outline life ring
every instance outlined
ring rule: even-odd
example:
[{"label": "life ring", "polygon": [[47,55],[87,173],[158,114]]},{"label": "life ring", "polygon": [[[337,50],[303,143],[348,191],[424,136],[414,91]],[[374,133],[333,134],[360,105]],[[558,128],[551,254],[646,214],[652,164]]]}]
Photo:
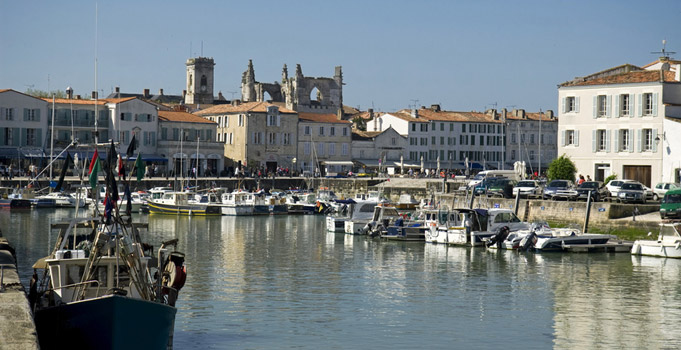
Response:
[{"label": "life ring", "polygon": [[166,262],[164,267],[163,278],[162,282],[164,286],[173,288],[179,291],[185,284],[187,275],[186,268],[184,265],[184,254],[177,252],[171,253]]}]

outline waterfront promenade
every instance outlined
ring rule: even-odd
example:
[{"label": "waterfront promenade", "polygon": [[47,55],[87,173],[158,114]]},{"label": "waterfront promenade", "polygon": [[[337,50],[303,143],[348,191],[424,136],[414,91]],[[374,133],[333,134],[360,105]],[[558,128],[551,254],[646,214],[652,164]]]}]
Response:
[{"label": "waterfront promenade", "polygon": [[37,349],[37,337],[32,315],[26,296],[24,288],[21,283],[14,257],[8,241],[0,236],[0,266],[2,269],[2,283],[0,286],[0,350],[10,349],[15,350],[24,350]]}]

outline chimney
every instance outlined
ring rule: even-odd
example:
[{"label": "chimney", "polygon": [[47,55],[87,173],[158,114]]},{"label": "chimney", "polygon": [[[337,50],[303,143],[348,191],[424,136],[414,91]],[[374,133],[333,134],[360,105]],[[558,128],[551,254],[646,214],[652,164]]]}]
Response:
[{"label": "chimney", "polygon": [[81,99],[81,95],[76,95],[75,99],[80,100]]},{"label": "chimney", "polygon": [[418,111],[415,107],[411,112],[411,116],[414,118],[419,118]]},{"label": "chimney", "polygon": [[96,91],[92,91],[91,95],[91,99],[97,99],[98,97],[98,95]]},{"label": "chimney", "polygon": [[436,112],[440,112],[441,110],[440,105],[438,104],[432,104],[431,106],[431,110],[435,111]]},{"label": "chimney", "polygon": [[241,102],[239,99],[235,99],[231,101],[231,105],[234,106],[238,106],[242,103]]},{"label": "chimney", "polygon": [[149,89],[147,88],[143,90],[143,97],[145,98],[149,98],[150,96]]},{"label": "chimney", "polygon": [[502,109],[502,115],[501,113],[502,119],[503,120],[505,121],[507,118],[507,109],[505,108]]},{"label": "chimney", "polygon": [[72,99],[73,97],[73,89],[71,87],[67,87],[66,92],[67,97],[68,99]]},{"label": "chimney", "polygon": [[116,94],[120,94],[120,87],[116,86],[118,87],[115,87],[115,92]]},{"label": "chimney", "polygon": [[555,118],[553,110],[547,110],[546,113],[546,115],[548,119],[553,120]]},{"label": "chimney", "polygon": [[681,64],[676,64],[675,67],[675,78],[676,82],[681,82]]},{"label": "chimney", "polygon": [[519,109],[519,113],[521,118],[523,119],[527,119],[527,116],[524,109]]},{"label": "chimney", "polygon": [[163,96],[163,90],[161,87],[159,90],[159,95]]},{"label": "chimney", "polygon": [[226,100],[225,99],[221,91],[218,94],[218,100],[222,101]]},{"label": "chimney", "polygon": [[369,108],[368,111],[369,115],[369,119],[371,120],[374,119],[374,112],[373,108]]}]

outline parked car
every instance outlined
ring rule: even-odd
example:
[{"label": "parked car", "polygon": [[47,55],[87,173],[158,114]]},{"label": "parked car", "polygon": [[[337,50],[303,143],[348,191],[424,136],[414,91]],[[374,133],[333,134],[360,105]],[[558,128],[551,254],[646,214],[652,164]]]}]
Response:
[{"label": "parked car", "polygon": [[613,198],[617,199],[620,188],[624,183],[629,182],[636,182],[635,180],[631,180],[625,179],[623,180],[612,180],[606,184],[606,187],[610,194]]},{"label": "parked car", "polygon": [[553,180],[544,188],[542,196],[543,196],[543,199],[552,199],[555,197],[559,190],[569,190],[574,188],[574,183],[570,180]]},{"label": "parked car", "polygon": [[645,187],[641,183],[635,182],[624,182],[621,186],[618,192],[617,199],[620,202],[627,203],[631,203],[636,202],[644,204],[646,203],[646,192]]},{"label": "parked car", "polygon": [[514,197],[519,194],[522,197],[538,197],[542,195],[543,188],[538,181],[534,180],[523,180],[519,181],[513,189],[513,195]]},{"label": "parked car", "polygon": [[677,218],[681,218],[681,189],[669,189],[663,197],[660,206],[660,213],[661,219]]},{"label": "parked car", "polygon": [[667,191],[674,189],[681,189],[681,185],[677,183],[665,182],[661,182],[656,185],[653,190],[654,194],[653,195],[653,200],[658,200],[662,198],[663,198]]},{"label": "parked car", "polygon": [[495,181],[488,186],[487,191],[487,195],[491,197],[496,197],[511,198],[513,195],[513,189],[517,182],[513,180],[505,178],[502,178]]},{"label": "parked car", "polygon": [[605,186],[601,181],[586,181],[579,185],[576,190],[577,194],[577,199],[582,199],[586,200],[589,196],[590,191],[592,200],[598,202],[610,196],[609,192]]},{"label": "parked car", "polygon": [[507,178],[501,177],[485,177],[481,182],[476,185],[475,184],[474,191],[475,195],[481,195],[486,194],[488,189],[497,181],[501,181]]}]

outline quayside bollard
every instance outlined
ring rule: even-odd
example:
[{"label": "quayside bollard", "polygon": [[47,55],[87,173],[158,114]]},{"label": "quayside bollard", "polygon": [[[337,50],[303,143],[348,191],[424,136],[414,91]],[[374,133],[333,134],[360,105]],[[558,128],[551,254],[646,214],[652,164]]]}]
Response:
[{"label": "quayside bollard", "polygon": [[515,202],[514,206],[514,212],[516,216],[518,215],[519,207],[520,196],[520,192],[519,190],[516,194]]},{"label": "quayside bollard", "polygon": [[582,232],[587,233],[590,216],[591,202],[592,198],[591,194],[592,192],[593,191],[589,190],[586,204],[586,208],[585,219]]}]

